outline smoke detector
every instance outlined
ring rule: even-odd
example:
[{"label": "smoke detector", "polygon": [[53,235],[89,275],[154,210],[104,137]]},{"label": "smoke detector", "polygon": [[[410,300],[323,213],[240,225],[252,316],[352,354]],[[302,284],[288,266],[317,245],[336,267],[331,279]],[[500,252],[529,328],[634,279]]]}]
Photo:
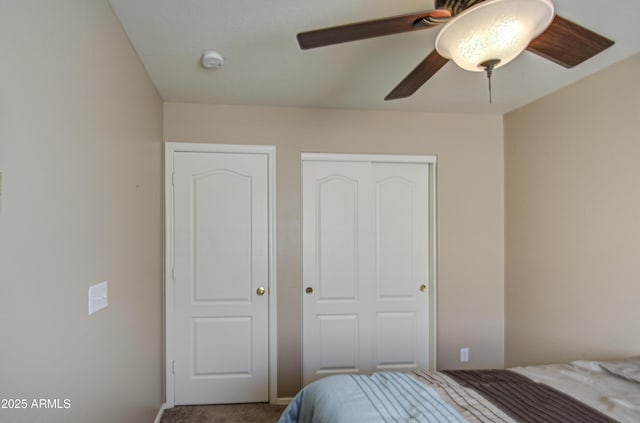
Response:
[{"label": "smoke detector", "polygon": [[217,69],[221,67],[224,63],[224,59],[222,55],[216,51],[208,50],[203,53],[201,61],[202,66],[206,69]]}]

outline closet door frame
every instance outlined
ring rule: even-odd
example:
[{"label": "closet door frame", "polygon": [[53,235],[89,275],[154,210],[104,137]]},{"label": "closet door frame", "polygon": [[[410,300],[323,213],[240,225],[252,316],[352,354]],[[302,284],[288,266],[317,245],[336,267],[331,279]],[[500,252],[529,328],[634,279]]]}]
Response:
[{"label": "closet door frame", "polygon": [[276,255],[276,147],[267,145],[246,145],[166,142],[164,152],[164,219],[165,223],[164,238],[164,326],[165,400],[166,408],[175,407],[173,362],[175,358],[173,349],[174,341],[174,281],[173,277],[174,259],[173,244],[174,240],[173,223],[174,198],[173,191],[174,153],[181,152],[226,153],[251,154],[263,154],[267,156],[268,222],[269,251],[268,264],[269,268],[268,301],[269,334],[268,339],[268,371],[269,403],[274,404],[282,403],[277,394],[277,292]]},{"label": "closet door frame", "polygon": [[404,155],[382,154],[352,154],[330,153],[301,153],[301,162],[308,161],[330,161],[392,163],[405,163],[426,164],[428,168],[429,183],[428,188],[428,221],[429,237],[428,241],[429,255],[428,259],[429,267],[429,302],[428,306],[429,328],[429,370],[435,370],[437,361],[437,234],[437,203],[436,188],[437,184],[436,173],[437,155]]}]

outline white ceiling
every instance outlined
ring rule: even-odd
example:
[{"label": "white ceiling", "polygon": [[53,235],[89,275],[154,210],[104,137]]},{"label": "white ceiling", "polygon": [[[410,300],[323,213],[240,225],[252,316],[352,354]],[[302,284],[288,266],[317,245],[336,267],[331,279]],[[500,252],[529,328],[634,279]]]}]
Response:
[{"label": "white ceiling", "polygon": [[[109,0],[163,100],[176,102],[418,111],[452,113],[506,113],[614,63],[640,52],[640,2],[636,0],[554,0],[556,13],[615,41],[614,46],[573,69],[566,69],[526,51],[512,62],[495,71],[493,77],[493,104],[488,104],[487,78],[483,73],[467,72],[450,62],[410,98],[384,102],[383,98],[399,82],[433,49],[437,28],[306,50],[300,50],[295,36],[298,32],[432,9],[434,0],[332,0],[314,1],[292,0]],[[205,70],[200,65],[201,53],[209,48],[219,51],[225,57],[225,65],[217,70]]]}]

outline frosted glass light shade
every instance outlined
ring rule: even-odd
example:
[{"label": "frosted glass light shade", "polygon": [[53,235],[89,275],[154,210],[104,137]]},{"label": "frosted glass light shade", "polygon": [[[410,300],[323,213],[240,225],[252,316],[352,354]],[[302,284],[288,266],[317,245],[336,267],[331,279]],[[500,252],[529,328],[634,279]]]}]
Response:
[{"label": "frosted glass light shade", "polygon": [[550,0],[487,0],[462,12],[445,25],[436,38],[435,46],[437,51],[442,57],[453,60],[461,68],[471,71],[481,71],[485,70],[480,64],[489,60],[497,59],[501,60],[495,67],[499,67],[511,61],[525,49],[531,41],[543,32],[552,22],[554,15],[554,6]]}]

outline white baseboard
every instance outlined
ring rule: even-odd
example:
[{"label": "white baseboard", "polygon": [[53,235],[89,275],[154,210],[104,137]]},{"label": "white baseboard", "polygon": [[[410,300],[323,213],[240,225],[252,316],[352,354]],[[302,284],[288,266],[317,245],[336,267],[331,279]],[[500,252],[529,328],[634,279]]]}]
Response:
[{"label": "white baseboard", "polygon": [[158,412],[154,421],[154,423],[160,423],[163,413],[166,408],[166,403],[163,403],[160,407]]},{"label": "white baseboard", "polygon": [[289,397],[283,397],[285,398],[279,397],[275,399],[276,400],[270,403],[273,405],[287,405],[291,402],[293,398]]}]

